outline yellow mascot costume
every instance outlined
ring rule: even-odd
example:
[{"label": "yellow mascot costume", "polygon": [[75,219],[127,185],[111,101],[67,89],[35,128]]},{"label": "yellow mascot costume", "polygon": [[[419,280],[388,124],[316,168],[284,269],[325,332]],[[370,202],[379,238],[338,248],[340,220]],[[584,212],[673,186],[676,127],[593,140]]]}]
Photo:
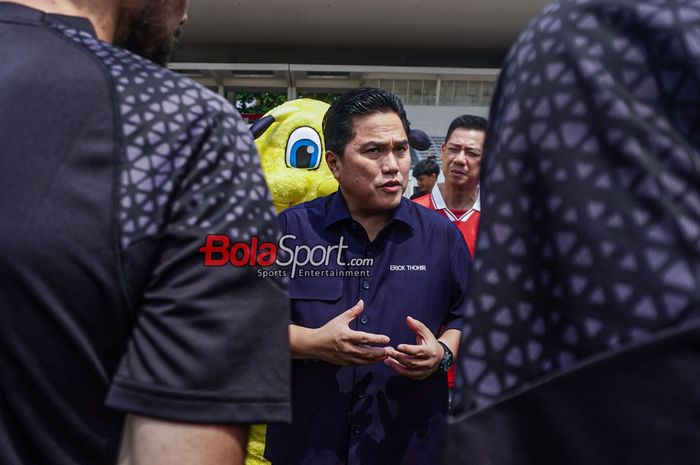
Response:
[{"label": "yellow mascot costume", "polygon": [[[325,149],[322,136],[322,121],[329,105],[320,101],[309,99],[299,99],[287,102],[273,109],[251,126],[251,131],[256,139],[256,144],[261,160],[262,169],[272,196],[274,205],[278,213],[285,209],[303,202],[335,192],[339,187],[325,161]],[[263,458],[266,430],[266,425],[254,425],[251,429],[247,448],[246,465],[269,465],[268,461]]]},{"label": "yellow mascot costume", "polygon": [[322,119],[330,105],[323,102],[311,99],[300,99],[287,102],[273,109],[250,127],[256,139],[256,145],[261,158],[262,169],[271,193],[275,207],[278,213],[287,208],[318,197],[328,195],[336,191],[338,185],[325,161],[325,150],[322,137]]}]

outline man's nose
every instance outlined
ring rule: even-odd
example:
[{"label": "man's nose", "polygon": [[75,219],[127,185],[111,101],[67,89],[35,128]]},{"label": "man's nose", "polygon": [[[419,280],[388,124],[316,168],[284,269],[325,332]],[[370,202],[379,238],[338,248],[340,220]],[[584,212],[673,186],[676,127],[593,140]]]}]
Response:
[{"label": "man's nose", "polygon": [[186,25],[188,21],[188,16],[187,12],[185,12],[180,21],[179,26],[182,27]]},{"label": "man's nose", "polygon": [[454,163],[457,163],[462,165],[466,165],[467,159],[467,154],[466,149],[464,150],[460,150],[458,154],[456,154],[453,160]]},{"label": "man's nose", "polygon": [[387,173],[394,173],[399,171],[399,165],[396,153],[392,152],[385,157],[384,162],[382,166],[383,171]]}]

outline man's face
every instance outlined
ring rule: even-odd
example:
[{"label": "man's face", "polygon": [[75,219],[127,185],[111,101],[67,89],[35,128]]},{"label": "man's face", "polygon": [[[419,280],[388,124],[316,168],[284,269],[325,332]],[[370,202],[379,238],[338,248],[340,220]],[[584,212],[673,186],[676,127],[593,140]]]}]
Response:
[{"label": "man's face", "polygon": [[346,144],[342,157],[328,151],[326,157],[329,167],[338,181],[343,195],[352,215],[370,216],[391,211],[399,205],[402,194],[406,187],[411,161],[407,135],[398,115],[392,111],[387,113],[374,113],[353,118],[354,137]]},{"label": "man's face", "polygon": [[180,35],[181,27],[187,22],[187,12],[188,0],[136,0],[129,2],[123,2],[115,36],[115,44],[164,66],[168,61],[176,38]]},{"label": "man's face", "polygon": [[437,175],[433,173],[429,175],[423,174],[416,177],[418,187],[421,192],[430,193],[436,183]]},{"label": "man's face", "polygon": [[485,135],[484,131],[461,128],[457,128],[452,133],[449,139],[441,146],[441,156],[443,173],[445,180],[445,184],[449,183],[456,187],[462,187],[475,189],[479,182],[481,161]]}]

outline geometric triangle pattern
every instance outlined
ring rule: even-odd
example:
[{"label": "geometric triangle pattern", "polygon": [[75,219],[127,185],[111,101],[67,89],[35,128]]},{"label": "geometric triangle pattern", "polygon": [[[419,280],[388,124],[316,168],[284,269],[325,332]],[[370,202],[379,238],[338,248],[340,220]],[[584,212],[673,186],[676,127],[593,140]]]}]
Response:
[{"label": "geometric triangle pattern", "polygon": [[276,222],[269,193],[260,168],[258,155],[248,126],[227,101],[204,87],[125,50],[99,40],[89,33],[68,28],[58,22],[55,26],[67,37],[87,48],[100,61],[111,78],[119,111],[121,151],[121,160],[115,160],[119,165],[117,185],[118,218],[121,226],[120,244],[123,248],[147,238],[159,236],[168,228],[175,233],[187,231],[199,235],[204,241],[204,234],[226,234],[235,241],[247,241],[254,235],[259,235],[261,242],[276,240]]},{"label": "geometric triangle pattern", "polygon": [[505,60],[492,106],[482,174],[482,213],[460,355],[454,413],[470,413],[592,360],[647,341],[700,316],[700,1],[585,1],[553,2],[523,32]]}]

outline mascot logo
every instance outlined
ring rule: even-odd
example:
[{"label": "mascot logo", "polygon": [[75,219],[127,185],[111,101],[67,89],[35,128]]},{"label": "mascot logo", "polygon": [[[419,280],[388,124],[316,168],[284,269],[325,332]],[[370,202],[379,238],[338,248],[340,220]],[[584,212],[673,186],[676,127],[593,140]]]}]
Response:
[{"label": "mascot logo", "polygon": [[325,149],[322,138],[322,119],[330,105],[323,102],[311,99],[298,99],[283,104],[273,109],[251,126],[251,131],[256,140],[256,145],[261,158],[261,166],[272,196],[274,205],[278,212],[300,203],[333,193],[337,190],[338,184],[324,160]]}]

